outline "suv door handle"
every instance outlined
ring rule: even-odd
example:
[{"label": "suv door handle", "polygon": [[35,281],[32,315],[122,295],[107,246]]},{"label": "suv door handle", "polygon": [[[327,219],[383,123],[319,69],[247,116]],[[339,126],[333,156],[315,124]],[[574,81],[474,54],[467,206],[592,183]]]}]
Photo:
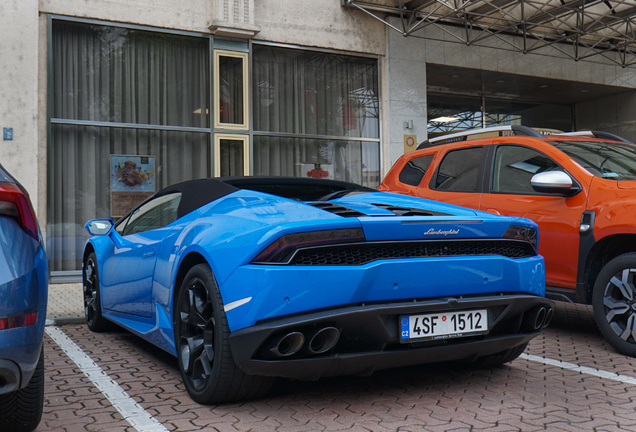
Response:
[{"label": "suv door handle", "polygon": [[147,249],[143,254],[143,256],[144,258],[149,257],[154,255],[156,251],[156,248],[150,248],[152,249]]},{"label": "suv door handle", "polygon": [[486,209],[486,213],[487,212],[497,215],[501,215],[501,213],[496,209],[488,208],[490,209]]}]

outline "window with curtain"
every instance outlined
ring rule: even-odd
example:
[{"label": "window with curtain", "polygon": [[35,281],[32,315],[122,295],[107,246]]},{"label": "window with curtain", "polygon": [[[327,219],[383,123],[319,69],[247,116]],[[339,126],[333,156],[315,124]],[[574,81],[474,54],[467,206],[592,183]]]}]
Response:
[{"label": "window with curtain", "polygon": [[221,50],[215,50],[215,84],[214,91],[216,96],[215,105],[216,114],[215,119],[215,127],[224,129],[247,130],[249,126],[248,121],[247,84],[246,76],[247,72],[248,54],[246,53]]},{"label": "window with curtain", "polygon": [[268,46],[254,44],[253,49],[252,67],[253,141],[253,163],[254,175],[306,176],[351,181],[374,187],[379,185],[379,126],[378,67],[376,59]]},{"label": "window with curtain", "polygon": [[210,176],[210,142],[209,97],[210,92],[209,43],[208,38],[202,38],[65,21],[54,19],[52,37],[52,75],[51,138],[48,162],[49,178],[48,200],[47,253],[52,271],[80,270],[81,254],[86,236],[83,226],[90,218],[113,216],[111,205],[111,182],[114,174],[111,164],[111,155],[152,156],[154,167],[145,175],[151,177],[154,190],[185,180]]}]

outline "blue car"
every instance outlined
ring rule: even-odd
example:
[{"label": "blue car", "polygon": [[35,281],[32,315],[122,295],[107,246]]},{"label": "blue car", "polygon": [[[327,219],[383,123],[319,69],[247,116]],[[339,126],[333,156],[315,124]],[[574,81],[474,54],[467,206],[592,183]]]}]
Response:
[{"label": "blue car", "polygon": [[193,180],[164,188],[114,224],[111,219],[94,219],[85,225],[91,234],[83,255],[84,299],[87,325],[93,331],[104,331],[114,322],[176,356],[187,391],[199,403],[219,403],[264,395],[275,377],[309,380],[345,374],[368,374],[380,369],[452,360],[468,361],[486,367],[514,360],[550,320],[553,304],[544,298],[544,260],[537,252],[537,224],[522,218],[502,217],[417,198],[376,191],[349,183],[317,179],[244,177]]},{"label": "blue car", "polygon": [[28,194],[20,184],[0,165],[0,431],[30,431],[36,428],[41,419],[44,397],[44,370],[43,335],[46,316],[48,285],[48,269],[41,233]]}]

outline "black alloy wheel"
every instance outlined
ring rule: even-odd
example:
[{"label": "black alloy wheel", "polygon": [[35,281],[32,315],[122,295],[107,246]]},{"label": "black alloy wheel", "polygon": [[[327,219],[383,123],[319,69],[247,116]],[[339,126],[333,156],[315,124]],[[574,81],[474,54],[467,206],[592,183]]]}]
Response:
[{"label": "black alloy wheel", "polygon": [[184,297],[179,303],[179,319],[180,323],[179,346],[179,355],[183,369],[192,388],[198,392],[204,390],[207,382],[212,374],[212,365],[214,361],[214,333],[216,322],[214,311],[206,284],[200,278],[194,277],[184,292]]},{"label": "black alloy wheel", "polygon": [[229,343],[230,332],[217,283],[208,264],[199,264],[189,270],[178,294],[174,326],[179,367],[185,386],[192,399],[199,403],[207,404],[233,401],[261,396],[267,392],[273,382],[272,378],[247,375],[241,371],[234,362]]},{"label": "black alloy wheel", "polygon": [[611,260],[600,272],[595,283],[593,294],[593,310],[596,322],[601,332],[608,342],[618,351],[625,355],[636,356],[636,253],[626,253]]},{"label": "black alloy wheel", "polygon": [[99,274],[96,256],[93,251],[87,258],[84,263],[83,274],[83,296],[85,317],[87,326],[91,331],[98,332],[106,331],[112,329],[113,324],[102,316],[100,294],[100,289]]}]

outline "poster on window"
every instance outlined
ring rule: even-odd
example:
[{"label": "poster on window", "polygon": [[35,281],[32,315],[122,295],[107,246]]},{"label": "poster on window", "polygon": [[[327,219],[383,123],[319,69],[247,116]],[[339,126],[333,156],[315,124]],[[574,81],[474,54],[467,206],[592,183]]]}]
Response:
[{"label": "poster on window", "polygon": [[110,164],[111,186],[111,211],[112,217],[120,217],[126,214],[130,210],[150,196],[155,193],[155,161],[154,156],[134,155],[111,155]]}]

